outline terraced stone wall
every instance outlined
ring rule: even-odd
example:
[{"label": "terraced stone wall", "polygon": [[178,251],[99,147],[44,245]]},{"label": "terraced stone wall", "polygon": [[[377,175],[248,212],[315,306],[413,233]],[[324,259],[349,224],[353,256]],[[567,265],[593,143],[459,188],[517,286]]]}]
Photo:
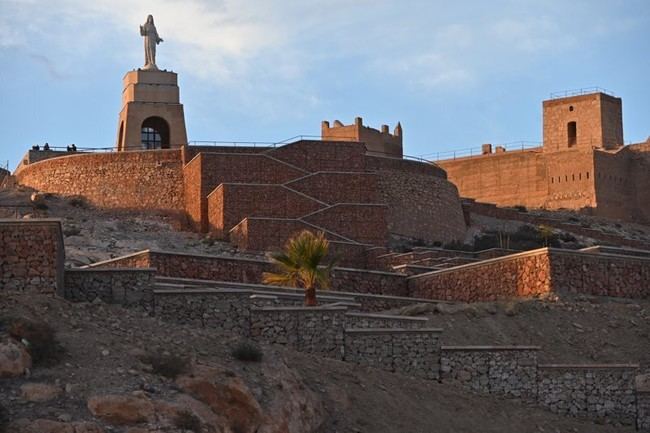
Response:
[{"label": "terraced stone wall", "polygon": [[345,329],[345,360],[357,364],[421,378],[435,380],[439,378],[440,342],[439,344],[441,330],[427,328],[409,329],[374,328],[366,329]]},{"label": "terraced stone wall", "polygon": [[639,372],[639,365],[540,365],[538,369],[538,403],[555,413],[601,420],[606,421],[616,421],[632,426],[636,421],[637,410],[635,399],[635,377]]},{"label": "terraced stone wall", "polygon": [[64,297],[68,300],[75,302],[91,302],[98,299],[106,303],[116,303],[124,305],[148,305],[152,302],[154,283],[155,269],[145,268],[87,268],[85,269],[66,269],[64,276],[65,286]]},{"label": "terraced stone wall", "polygon": [[52,219],[30,220],[0,219],[0,292],[41,293],[62,293],[64,285],[63,278],[63,269],[65,256],[61,225],[61,221]]},{"label": "terraced stone wall", "polygon": [[515,346],[505,347],[483,346],[443,346],[441,350],[441,377],[443,382],[456,383],[475,392],[490,394],[497,394],[529,401],[535,401],[537,396],[537,355],[540,347],[532,346]]}]

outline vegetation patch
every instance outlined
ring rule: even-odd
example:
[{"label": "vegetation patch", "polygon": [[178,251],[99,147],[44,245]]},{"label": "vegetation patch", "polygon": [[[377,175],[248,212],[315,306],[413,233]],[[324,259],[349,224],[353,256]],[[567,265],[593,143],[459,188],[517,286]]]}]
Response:
[{"label": "vegetation patch", "polygon": [[151,365],[153,373],[172,379],[174,379],[180,375],[189,371],[190,369],[190,358],[173,355],[166,353],[160,353],[156,352],[154,353],[148,353],[140,359],[143,363]]}]

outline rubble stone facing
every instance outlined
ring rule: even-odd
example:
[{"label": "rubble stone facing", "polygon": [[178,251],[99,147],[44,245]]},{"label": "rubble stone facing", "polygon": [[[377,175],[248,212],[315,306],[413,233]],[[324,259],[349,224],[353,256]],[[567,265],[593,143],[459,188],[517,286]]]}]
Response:
[{"label": "rubble stone facing", "polygon": [[345,329],[345,360],[349,362],[426,379],[437,380],[439,376],[440,338],[441,329],[428,328],[412,329],[372,328],[368,329]]},{"label": "rubble stone facing", "polygon": [[173,150],[139,151],[100,153],[76,153],[19,166],[15,174],[19,184],[31,187],[42,191],[64,195],[81,195],[92,204],[106,208],[184,211],[184,197],[181,149]]},{"label": "rubble stone facing", "polygon": [[343,359],[344,337],[343,333],[346,307],[263,307],[251,309],[251,321],[250,334],[252,338],[262,343],[273,344],[289,345],[300,351],[317,354],[337,359]]},{"label": "rubble stone facing", "polygon": [[104,268],[97,269],[65,269],[65,298],[75,302],[91,302],[98,298],[107,303],[129,305],[150,305],[152,301],[155,272],[155,269],[147,268]]},{"label": "rubble stone facing", "polygon": [[474,264],[409,277],[408,282],[411,296],[433,299],[449,300],[469,302],[488,301],[518,297],[538,296],[551,292],[551,276],[549,255],[546,249],[541,249],[486,261]]},{"label": "rubble stone facing", "polygon": [[636,420],[635,377],[639,371],[639,365],[604,365],[600,366],[560,365],[540,365],[538,369],[538,403],[555,413],[608,421],[615,421],[627,424],[634,424]]},{"label": "rubble stone facing", "polygon": [[179,291],[171,290],[154,290],[154,301],[151,307],[153,315],[163,320],[172,323],[225,330],[245,336],[249,336],[250,324],[250,299],[249,292],[240,290],[187,289]]},{"label": "rubble stone facing", "polygon": [[53,293],[63,290],[63,279],[64,249],[61,225],[59,220],[52,219],[10,220],[0,219],[0,291],[8,291],[28,293]]},{"label": "rubble stone facing", "polygon": [[333,269],[331,277],[331,289],[339,291],[378,294],[404,297],[409,296],[407,281],[404,275],[391,272],[386,272],[337,267]]},{"label": "rubble stone facing", "polygon": [[441,351],[441,377],[444,382],[456,383],[473,391],[482,393],[497,394],[533,402],[537,396],[537,355],[540,348],[535,346],[513,346],[509,347],[479,346],[442,346]]},{"label": "rubble stone facing", "polygon": [[637,376],[636,392],[637,414],[637,429],[642,433],[650,433],[650,375],[643,375],[641,376]]},{"label": "rubble stone facing", "polygon": [[567,292],[593,295],[644,299],[650,297],[650,258],[576,252],[549,248],[542,248],[526,252],[443,270],[408,277],[409,292],[411,296],[424,298],[472,302],[544,295],[551,292],[559,293]]},{"label": "rubble stone facing", "polygon": [[650,297],[650,258],[629,256],[623,257],[604,254],[575,253],[556,250],[551,250],[551,266],[553,287],[554,291],[560,291],[592,295],[643,299]]}]

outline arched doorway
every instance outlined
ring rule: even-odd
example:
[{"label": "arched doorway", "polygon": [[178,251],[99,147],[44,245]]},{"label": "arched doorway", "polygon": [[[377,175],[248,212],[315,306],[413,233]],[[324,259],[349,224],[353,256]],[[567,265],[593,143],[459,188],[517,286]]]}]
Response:
[{"label": "arched doorway", "polygon": [[143,149],[164,149],[170,147],[170,137],[168,124],[163,118],[153,116],[155,117],[150,117],[144,120],[141,127],[141,141]]}]

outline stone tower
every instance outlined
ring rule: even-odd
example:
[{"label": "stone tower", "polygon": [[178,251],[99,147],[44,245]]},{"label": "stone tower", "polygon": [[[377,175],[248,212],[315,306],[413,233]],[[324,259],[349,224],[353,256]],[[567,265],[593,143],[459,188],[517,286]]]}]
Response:
[{"label": "stone tower", "polygon": [[344,125],[336,119],[331,127],[329,121],[323,121],[321,125],[321,139],[327,141],[355,141],[365,143],[367,152],[372,155],[400,158],[403,158],[403,133],[401,124],[399,122],[391,135],[388,125],[382,125],[380,130],[368,127],[363,125],[363,119],[356,116],[354,124],[348,125]]},{"label": "stone tower", "polygon": [[622,99],[600,92],[584,94],[547,100],[543,102],[543,144],[545,152],[554,152],[572,149],[602,148],[607,150],[614,149],[623,145],[622,111]]},{"label": "stone tower", "polygon": [[123,79],[122,108],[119,116],[117,146],[117,151],[155,149],[178,148],[187,144],[187,139],[183,106],[180,102],[177,81],[177,74],[171,71],[149,70],[138,69],[128,72]]}]

